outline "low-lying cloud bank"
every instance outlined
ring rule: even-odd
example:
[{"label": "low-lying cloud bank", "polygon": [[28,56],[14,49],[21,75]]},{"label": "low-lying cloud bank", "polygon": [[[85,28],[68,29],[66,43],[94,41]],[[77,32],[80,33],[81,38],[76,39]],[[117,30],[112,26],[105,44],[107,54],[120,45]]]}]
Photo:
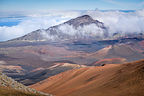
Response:
[{"label": "low-lying cloud bank", "polygon": [[98,20],[102,22],[108,27],[109,27],[109,32],[113,33],[118,32],[122,33],[120,34],[135,33],[144,33],[144,10],[137,10],[139,11],[124,13],[126,12],[114,11],[101,12],[99,11],[89,11],[85,14],[88,14],[93,17],[93,18]]},{"label": "low-lying cloud bank", "polygon": [[1,26],[0,29],[0,41],[3,41],[15,38],[21,36],[25,35],[25,34],[29,33],[38,29],[45,29],[51,26],[53,26],[61,23],[67,20],[67,18],[56,17],[55,15],[55,17],[49,16],[45,16],[43,17],[29,17],[23,18],[23,20],[17,25],[9,27],[7,26]]},{"label": "low-lying cloud bank", "polygon": [[[15,38],[26,34],[38,29],[46,29],[51,26],[53,26],[59,24],[76,17],[83,15],[90,15],[93,19],[98,20],[104,23],[106,27],[110,28],[109,29],[109,33],[113,33],[118,32],[122,34],[133,33],[144,33],[144,10],[139,10],[132,12],[111,11],[101,11],[97,10],[93,11],[89,10],[91,11],[50,11],[46,12],[43,14],[27,14],[26,17],[22,18],[21,22],[17,25],[9,27],[7,26],[1,26],[0,29],[0,41],[3,41]],[[92,25],[90,26],[85,27],[87,28],[80,29],[78,30],[83,30],[81,31],[85,32],[80,34],[86,34],[97,35],[102,36],[102,31]],[[77,33],[77,30],[73,30],[73,28],[69,28],[67,29],[71,29],[68,34],[73,34]],[[63,27],[60,29],[66,32],[67,28]],[[93,33],[93,30],[99,30],[98,32]],[[89,33],[87,33],[88,31],[86,30],[90,30]],[[69,25],[68,27],[70,27]]]}]

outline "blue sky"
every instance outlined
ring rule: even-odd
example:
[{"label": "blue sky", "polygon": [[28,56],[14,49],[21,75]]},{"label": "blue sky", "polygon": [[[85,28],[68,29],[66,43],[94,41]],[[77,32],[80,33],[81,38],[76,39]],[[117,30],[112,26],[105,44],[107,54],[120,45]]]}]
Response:
[{"label": "blue sky", "polygon": [[0,11],[25,11],[42,10],[93,10],[97,8],[101,10],[131,10],[144,9],[144,0],[0,0]]}]

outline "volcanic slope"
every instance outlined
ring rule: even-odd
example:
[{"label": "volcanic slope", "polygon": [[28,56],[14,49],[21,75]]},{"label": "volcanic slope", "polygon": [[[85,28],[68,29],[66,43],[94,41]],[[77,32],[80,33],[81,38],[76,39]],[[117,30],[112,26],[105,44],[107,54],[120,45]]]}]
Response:
[{"label": "volcanic slope", "polygon": [[[110,62],[114,64],[114,62],[117,63],[123,63],[121,62],[125,63],[126,61],[129,62],[142,59],[144,58],[144,54],[137,49],[139,48],[133,48],[131,45],[127,44],[118,44],[114,45],[111,45],[104,48],[91,54],[89,57],[92,57],[90,58],[94,57],[100,60],[106,61],[105,62],[106,65],[107,63],[110,64]],[[100,61],[94,64],[95,66],[97,63],[100,64]],[[108,59],[110,60],[107,60]]]},{"label": "volcanic slope", "polygon": [[25,85],[31,85],[43,80],[51,76],[53,76],[60,73],[68,70],[81,68],[84,67],[88,67],[84,65],[73,64],[67,63],[56,63],[56,64],[48,68],[43,68],[41,67],[31,71],[31,72],[28,73],[23,76],[21,76],[21,77],[18,81]]},{"label": "volcanic slope", "polygon": [[104,66],[101,66],[76,69],[68,71],[62,73],[51,77],[41,82],[31,86],[31,87],[36,89],[37,90],[50,93],[55,95],[58,96],[144,96],[144,71],[144,60],[140,60],[142,61],[131,62],[133,63],[117,64],[108,64]]}]

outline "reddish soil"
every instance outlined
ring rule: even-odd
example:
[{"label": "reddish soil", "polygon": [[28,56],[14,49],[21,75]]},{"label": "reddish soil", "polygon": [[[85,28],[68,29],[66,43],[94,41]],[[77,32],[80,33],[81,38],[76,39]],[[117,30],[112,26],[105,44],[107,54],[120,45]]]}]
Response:
[{"label": "reddish soil", "polygon": [[104,66],[96,67],[91,67],[76,69],[64,72],[57,75],[51,77],[45,80],[31,86],[31,87],[36,89],[37,90],[53,94],[57,96],[144,96],[144,71],[144,60],[139,61],[130,63],[122,64],[108,64]]}]

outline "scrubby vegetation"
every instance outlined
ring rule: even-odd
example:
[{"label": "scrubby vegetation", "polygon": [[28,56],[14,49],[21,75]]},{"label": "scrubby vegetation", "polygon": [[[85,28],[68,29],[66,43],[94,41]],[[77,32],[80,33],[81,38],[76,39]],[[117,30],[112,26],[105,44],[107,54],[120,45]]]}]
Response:
[{"label": "scrubby vegetation", "polygon": [[28,87],[23,85],[24,84],[19,83],[11,78],[6,76],[7,75],[5,75],[1,73],[0,74],[0,96],[51,96],[51,95],[40,92]]},{"label": "scrubby vegetation", "polygon": [[0,87],[0,96],[46,96],[44,95],[36,94],[32,93],[28,93],[15,90],[11,88],[5,87]]}]

